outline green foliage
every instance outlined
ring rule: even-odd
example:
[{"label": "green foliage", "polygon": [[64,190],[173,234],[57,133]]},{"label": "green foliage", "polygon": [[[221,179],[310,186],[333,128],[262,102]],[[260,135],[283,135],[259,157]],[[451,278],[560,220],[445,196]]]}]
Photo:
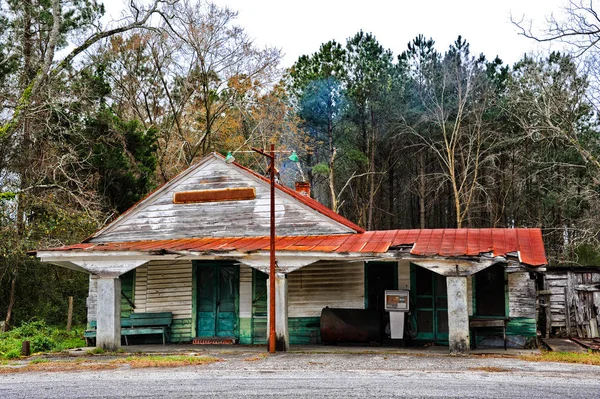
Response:
[{"label": "green foliage", "polygon": [[156,153],[157,130],[153,128],[145,130],[138,121],[123,121],[106,107],[88,122],[88,133],[93,145],[91,164],[93,169],[100,175],[99,190],[108,200],[112,208],[120,213],[126,210],[152,189],[153,181],[153,174],[157,164]]},{"label": "green foliage", "polygon": [[590,244],[581,244],[575,248],[575,258],[578,264],[584,266],[596,266],[600,265],[600,248]]},{"label": "green foliage", "polygon": [[0,202],[3,201],[8,201],[13,199],[16,197],[16,193],[12,192],[0,192]]},{"label": "green foliage", "polygon": [[83,328],[75,328],[68,332],[63,328],[53,327],[47,325],[45,321],[39,320],[34,320],[30,322],[23,323],[18,327],[6,332],[0,333],[0,356],[9,359],[20,357],[21,346],[23,341],[30,341],[30,345],[32,353],[43,352],[57,352],[62,350],[84,346],[85,342],[82,337],[83,333]]},{"label": "green foliage", "polygon": [[21,354],[20,353],[20,349],[12,349],[8,351],[4,356],[6,359],[11,360],[20,358]]},{"label": "green foliage", "polygon": [[358,164],[366,165],[369,161],[366,155],[361,151],[357,149],[352,149],[346,152],[346,154],[348,159]]},{"label": "green foliage", "polygon": [[312,167],[312,173],[316,175],[322,175],[326,176],[329,174],[330,170],[328,164],[324,163],[320,163]]}]

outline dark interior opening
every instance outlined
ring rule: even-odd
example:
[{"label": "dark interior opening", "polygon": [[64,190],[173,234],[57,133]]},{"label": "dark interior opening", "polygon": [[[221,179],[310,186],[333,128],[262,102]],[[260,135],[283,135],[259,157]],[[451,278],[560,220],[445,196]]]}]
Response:
[{"label": "dark interior opening", "polygon": [[505,278],[504,267],[501,265],[496,265],[487,268],[475,274],[475,290],[476,294],[475,307],[477,316],[505,316],[506,311],[505,302]]}]

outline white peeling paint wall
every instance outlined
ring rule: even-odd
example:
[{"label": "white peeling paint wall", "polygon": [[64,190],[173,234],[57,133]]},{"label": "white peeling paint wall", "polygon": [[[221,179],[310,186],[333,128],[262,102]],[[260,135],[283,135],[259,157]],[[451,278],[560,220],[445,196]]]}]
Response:
[{"label": "white peeling paint wall", "polygon": [[188,319],[192,317],[192,261],[154,261],[145,266],[142,266],[136,269],[135,304],[134,312],[138,313],[155,312],[173,312],[173,319]]},{"label": "white peeling paint wall", "polygon": [[323,308],[327,306],[331,308],[347,308],[364,309],[364,262],[352,262],[352,263],[324,264],[318,264],[310,265],[288,274],[288,317],[319,317]]},{"label": "white peeling paint wall", "polygon": [[239,302],[239,318],[252,318],[252,269],[248,266],[241,264],[239,271],[240,275]]}]

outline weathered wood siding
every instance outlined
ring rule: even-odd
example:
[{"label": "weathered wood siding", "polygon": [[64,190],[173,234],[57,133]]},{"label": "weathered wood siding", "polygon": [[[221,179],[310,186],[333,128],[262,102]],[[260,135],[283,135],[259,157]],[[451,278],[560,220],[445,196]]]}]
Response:
[{"label": "weathered wood siding", "polygon": [[596,269],[588,268],[584,270],[548,270],[545,275],[545,290],[550,293],[547,300],[550,310],[544,314],[551,319],[548,324],[552,330],[563,330],[570,336],[577,336],[585,338],[595,338],[600,336],[599,330],[600,322],[600,268]]},{"label": "weathered wood siding", "polygon": [[154,261],[136,269],[136,280],[134,296],[136,313],[154,312],[173,312],[173,323],[171,329],[171,341],[176,342],[190,340],[192,336],[192,261]]},{"label": "weathered wood siding", "polygon": [[509,308],[509,318],[525,318],[536,319],[536,295],[535,280],[531,278],[529,272],[508,273],[508,286]]},{"label": "weathered wood siding", "polygon": [[471,276],[467,277],[467,307],[469,316],[472,316],[474,313],[474,307],[473,286],[473,282],[474,276]]},{"label": "weathered wood siding", "polygon": [[97,301],[97,276],[91,275],[89,277],[89,281],[88,296],[86,301],[87,309],[87,315],[88,327],[90,321],[96,321]]},{"label": "weathered wood siding", "polygon": [[245,265],[241,265],[239,270],[240,276],[239,302],[240,344],[252,344],[252,282],[252,269]]},{"label": "weathered wood siding", "polygon": [[398,289],[403,289],[410,290],[410,261],[404,260],[398,261]]},{"label": "weathered wood siding", "polygon": [[322,309],[327,306],[331,308],[364,308],[364,262],[353,262],[351,263],[331,263],[310,265],[288,274],[288,314],[289,318],[300,317],[320,317]]},{"label": "weathered wood siding", "polygon": [[[136,208],[90,241],[95,242],[124,241],[166,239],[176,239],[190,237],[219,237],[268,236],[270,229],[270,191],[267,183],[245,172],[214,157],[191,169],[180,177],[173,180],[142,203]],[[277,235],[308,235],[350,233],[354,231],[329,218],[282,192],[276,192]],[[233,188],[237,187],[254,187],[256,191],[256,199],[252,200],[185,204],[173,204],[173,193],[182,191]]]}]

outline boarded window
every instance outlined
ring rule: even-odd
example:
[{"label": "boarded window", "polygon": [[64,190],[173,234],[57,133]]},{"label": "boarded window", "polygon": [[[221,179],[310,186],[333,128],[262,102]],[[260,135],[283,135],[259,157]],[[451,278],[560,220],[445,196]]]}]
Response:
[{"label": "boarded window", "polygon": [[173,202],[177,204],[196,203],[214,202],[231,201],[252,200],[256,198],[255,188],[251,187],[244,187],[242,188],[233,188],[219,189],[201,190],[178,192],[174,193]]}]

